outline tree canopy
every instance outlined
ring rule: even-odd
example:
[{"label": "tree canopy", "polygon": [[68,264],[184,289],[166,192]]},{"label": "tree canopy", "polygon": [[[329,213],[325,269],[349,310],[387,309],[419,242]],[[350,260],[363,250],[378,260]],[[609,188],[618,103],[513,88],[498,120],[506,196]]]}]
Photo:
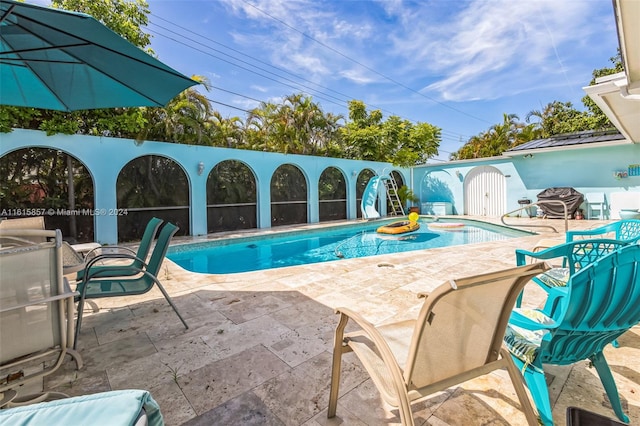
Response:
[{"label": "tree canopy", "polygon": [[[401,166],[410,166],[426,162],[430,156],[436,155],[440,140],[440,129],[427,123],[412,123],[394,115],[385,120],[379,110],[367,112],[364,102],[352,101],[349,105],[349,121],[340,115],[325,112],[311,97],[300,93],[284,96],[281,103],[264,102],[249,112],[244,120],[239,117],[226,118],[213,108],[206,96],[195,88],[189,88],[174,98],[163,108],[119,108],[79,111],[69,113],[29,108],[0,107],[0,131],[7,132],[14,128],[42,129],[48,133],[83,134],[235,148],[277,152],[350,158],[392,162]],[[52,0],[53,7],[90,14],[130,42],[151,54],[151,36],[142,30],[148,23],[149,7],[146,0]],[[205,91],[211,90],[207,80],[194,75]]]},{"label": "tree canopy", "polygon": [[[385,118],[380,110],[367,110],[364,101],[350,100],[348,117],[325,112],[310,96],[300,93],[283,96],[281,103],[264,102],[248,112],[246,117],[224,117],[214,109],[204,92],[211,90],[208,81],[202,77],[192,76],[201,82],[201,90],[191,87],[174,98],[163,108],[117,108],[81,111],[69,113],[54,111],[4,106],[0,107],[0,132],[7,132],[14,128],[40,129],[50,134],[60,133],[96,135],[255,150],[389,162],[405,167],[423,164],[437,154],[441,139],[441,129],[428,123],[413,122],[394,115]],[[570,102],[552,101],[540,110],[531,110],[522,122],[517,115],[504,113],[501,122],[472,137],[457,151],[451,155],[450,159],[467,159],[494,156],[528,141],[564,133],[613,127],[607,118],[589,97],[581,99],[586,109],[580,112]],[[52,0],[52,6],[90,14],[135,45],[152,54],[150,35],[144,32],[150,10],[146,0]],[[592,79],[623,70],[619,51],[617,56],[612,58],[613,67],[594,70]]]}]

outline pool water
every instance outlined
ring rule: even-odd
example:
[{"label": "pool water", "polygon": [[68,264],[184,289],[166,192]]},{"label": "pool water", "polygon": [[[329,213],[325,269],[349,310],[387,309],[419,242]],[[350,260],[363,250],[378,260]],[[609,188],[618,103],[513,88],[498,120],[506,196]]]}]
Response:
[{"label": "pool water", "polygon": [[[421,218],[419,222],[421,226],[417,231],[398,235],[378,234],[375,229],[398,219],[337,226],[314,230],[286,232],[261,236],[236,238],[172,246],[168,250],[167,257],[184,269],[194,272],[218,274],[236,273],[370,256],[467,244],[502,240],[532,234],[528,232],[471,220],[449,220],[448,222],[465,223],[462,227],[439,229],[429,225],[433,220]],[[438,224],[447,223],[446,219],[439,219]]]}]

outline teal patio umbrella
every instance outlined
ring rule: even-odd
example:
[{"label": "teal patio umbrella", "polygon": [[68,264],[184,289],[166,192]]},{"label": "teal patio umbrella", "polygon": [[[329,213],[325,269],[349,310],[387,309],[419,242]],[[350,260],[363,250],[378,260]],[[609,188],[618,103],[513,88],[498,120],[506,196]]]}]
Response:
[{"label": "teal patio umbrella", "polygon": [[12,0],[0,0],[0,105],[6,105],[66,111],[119,107],[154,106],[164,106],[180,92],[197,83],[139,49],[89,15],[17,2]]}]

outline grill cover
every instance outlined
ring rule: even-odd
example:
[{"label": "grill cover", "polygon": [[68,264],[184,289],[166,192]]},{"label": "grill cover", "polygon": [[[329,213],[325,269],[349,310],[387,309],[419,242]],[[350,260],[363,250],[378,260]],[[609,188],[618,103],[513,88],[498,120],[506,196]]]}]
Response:
[{"label": "grill cover", "polygon": [[[563,201],[567,206],[567,210],[568,218],[572,218],[577,210],[584,200],[583,194],[570,187],[554,187],[552,188],[548,188],[541,192],[537,196],[538,202],[549,201]],[[562,205],[558,203],[554,203],[552,204],[539,204],[538,206],[543,212],[546,217],[552,219],[564,219],[564,209]]]}]

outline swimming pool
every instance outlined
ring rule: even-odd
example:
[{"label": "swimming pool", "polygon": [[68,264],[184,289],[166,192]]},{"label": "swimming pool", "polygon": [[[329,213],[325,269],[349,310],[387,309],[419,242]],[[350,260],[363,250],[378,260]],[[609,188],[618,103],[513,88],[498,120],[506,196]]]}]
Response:
[{"label": "swimming pool", "polygon": [[[407,234],[391,235],[377,233],[375,229],[398,219],[335,226],[311,230],[285,232],[260,236],[234,238],[198,243],[170,246],[167,257],[186,270],[203,273],[222,274],[244,272],[361,257],[483,242],[496,241],[522,236],[532,235],[532,233],[472,220],[455,220],[441,219],[437,222],[421,217],[419,230]],[[465,223],[462,227],[437,229],[429,224],[446,223]]]}]

